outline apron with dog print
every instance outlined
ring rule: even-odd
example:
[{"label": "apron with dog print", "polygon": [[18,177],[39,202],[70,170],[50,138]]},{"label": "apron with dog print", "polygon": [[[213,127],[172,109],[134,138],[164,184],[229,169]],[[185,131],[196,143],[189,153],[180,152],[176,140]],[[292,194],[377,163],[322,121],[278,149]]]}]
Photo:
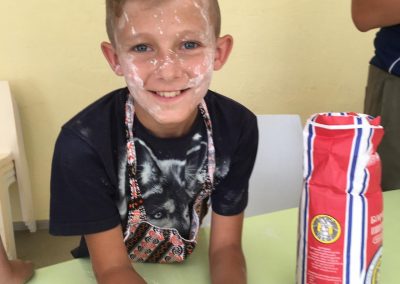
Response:
[{"label": "apron with dog print", "polygon": [[126,114],[125,119],[127,142],[127,163],[128,179],[130,187],[130,195],[128,205],[128,216],[126,229],[124,233],[124,240],[129,256],[133,261],[140,262],[151,262],[166,263],[181,262],[185,260],[187,256],[191,254],[196,245],[201,218],[205,208],[202,207],[210,205],[204,200],[209,197],[213,189],[214,176],[215,170],[215,150],[212,135],[212,128],[211,121],[204,99],[198,107],[206,125],[208,150],[207,151],[207,171],[205,181],[200,192],[195,199],[192,212],[190,231],[188,239],[183,238],[175,228],[163,228],[153,225],[147,221],[145,209],[143,205],[144,201],[141,195],[137,180],[137,161],[135,148],[133,130],[134,110],[133,99],[129,94],[125,107]]}]

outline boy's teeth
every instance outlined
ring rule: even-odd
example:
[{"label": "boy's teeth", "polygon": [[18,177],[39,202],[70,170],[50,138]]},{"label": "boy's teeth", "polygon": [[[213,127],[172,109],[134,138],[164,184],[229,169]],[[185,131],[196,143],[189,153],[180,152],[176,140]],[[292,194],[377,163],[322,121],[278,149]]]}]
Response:
[{"label": "boy's teeth", "polygon": [[157,92],[157,94],[163,97],[174,97],[180,94],[180,92],[179,91],[176,91],[172,92]]}]

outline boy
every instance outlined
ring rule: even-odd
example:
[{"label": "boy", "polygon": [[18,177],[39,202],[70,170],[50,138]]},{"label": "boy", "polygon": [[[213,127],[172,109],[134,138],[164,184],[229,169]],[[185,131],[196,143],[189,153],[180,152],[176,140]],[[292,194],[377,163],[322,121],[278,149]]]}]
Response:
[{"label": "boy", "polygon": [[59,235],[84,235],[80,247],[72,253],[77,257],[90,255],[94,272],[99,283],[145,283],[143,278],[136,273],[129,260],[141,262],[181,262],[194,250],[200,222],[207,210],[208,199],[212,204],[211,238],[209,248],[212,283],[246,283],[245,262],[241,246],[243,212],[247,203],[248,182],[253,166],[257,149],[258,137],[256,118],[251,112],[234,101],[208,90],[213,70],[220,70],[228,58],[234,40],[228,35],[220,37],[220,16],[217,0],[107,0],[106,5],[108,35],[111,43],[101,43],[102,50],[113,71],[119,76],[124,76],[128,87],[110,93],[81,112],[64,126],[57,141],[53,160],[50,232]]}]

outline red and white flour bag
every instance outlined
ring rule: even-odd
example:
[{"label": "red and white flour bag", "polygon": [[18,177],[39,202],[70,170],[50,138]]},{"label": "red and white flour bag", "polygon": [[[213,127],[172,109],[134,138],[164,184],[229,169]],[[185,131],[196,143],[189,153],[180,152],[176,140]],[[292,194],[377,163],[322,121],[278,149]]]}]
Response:
[{"label": "red and white flour bag", "polygon": [[383,203],[380,183],[381,175],[381,163],[376,150],[383,136],[383,128],[380,124],[380,118],[374,118],[365,114],[349,113],[321,113],[314,115],[308,120],[304,129],[304,182],[299,209],[297,265],[297,284],[313,284],[317,283],[344,284],[361,284],[378,283],[379,270],[382,256],[382,239]]}]

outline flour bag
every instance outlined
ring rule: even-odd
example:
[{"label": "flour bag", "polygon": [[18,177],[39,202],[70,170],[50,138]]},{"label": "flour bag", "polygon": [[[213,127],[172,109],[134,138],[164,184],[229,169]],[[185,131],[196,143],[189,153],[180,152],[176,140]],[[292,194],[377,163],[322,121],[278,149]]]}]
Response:
[{"label": "flour bag", "polygon": [[380,184],[381,174],[381,163],[376,150],[383,136],[383,129],[380,125],[380,118],[375,118],[363,114],[351,113],[322,113],[313,115],[308,121],[304,129],[304,182],[299,211],[297,266],[297,284],[362,284],[378,283],[378,278],[382,255],[383,203]]}]

